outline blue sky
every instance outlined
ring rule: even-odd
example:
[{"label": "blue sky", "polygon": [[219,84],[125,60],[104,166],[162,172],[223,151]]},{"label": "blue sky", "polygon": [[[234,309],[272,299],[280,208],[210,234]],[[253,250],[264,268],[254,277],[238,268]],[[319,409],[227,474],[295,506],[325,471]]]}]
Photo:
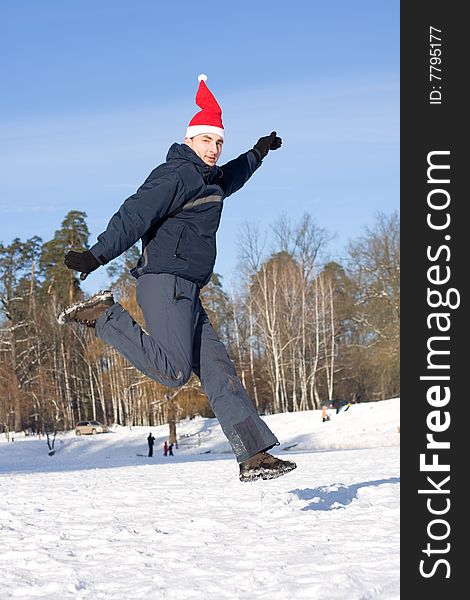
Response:
[{"label": "blue sky", "polygon": [[[2,79],[0,102],[0,239],[5,245],[17,236],[24,240],[35,235],[50,240],[68,210],[86,211],[92,244],[124,199],[133,193],[155,166],[162,162],[171,143],[182,139],[188,123],[197,110],[194,100],[200,72],[208,74],[207,83],[222,107],[226,138],[220,164],[253,146],[259,137],[276,130],[283,139],[282,149],[269,154],[263,165],[243,189],[226,201],[219,234],[216,269],[228,284],[236,274],[238,233],[243,221],[267,226],[284,213],[294,221],[309,211],[318,225],[337,235],[331,246],[332,256],[342,257],[346,244],[372,225],[377,210],[388,214],[399,209],[399,0],[366,0],[223,2],[205,5],[183,0],[171,3],[145,0],[56,1],[4,0],[0,3],[0,60]],[[107,280],[103,268],[90,276],[83,287],[93,292]]]}]

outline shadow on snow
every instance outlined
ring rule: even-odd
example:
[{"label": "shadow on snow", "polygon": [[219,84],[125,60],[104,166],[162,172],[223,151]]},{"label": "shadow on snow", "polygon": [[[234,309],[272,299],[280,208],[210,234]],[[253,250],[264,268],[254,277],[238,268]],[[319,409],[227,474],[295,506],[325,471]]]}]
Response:
[{"label": "shadow on snow", "polygon": [[292,490],[288,493],[295,494],[300,500],[311,501],[309,504],[301,509],[302,511],[313,510],[320,510],[324,511],[343,508],[352,502],[357,496],[357,491],[361,488],[386,484],[396,484],[400,482],[400,477],[391,477],[391,478],[365,482],[360,483],[348,486],[343,484],[334,484],[311,489],[312,488],[298,489]]}]

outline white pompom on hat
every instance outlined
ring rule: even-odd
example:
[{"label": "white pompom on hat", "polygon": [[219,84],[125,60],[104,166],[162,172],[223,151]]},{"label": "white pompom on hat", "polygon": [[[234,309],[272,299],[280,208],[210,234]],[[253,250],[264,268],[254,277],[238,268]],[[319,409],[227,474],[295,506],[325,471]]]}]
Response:
[{"label": "white pompom on hat", "polygon": [[190,138],[199,135],[209,133],[216,134],[224,138],[224,128],[222,122],[222,110],[214,97],[206,85],[207,75],[201,74],[198,76],[199,86],[196,96],[196,103],[201,109],[191,120],[187,128],[185,137]]}]

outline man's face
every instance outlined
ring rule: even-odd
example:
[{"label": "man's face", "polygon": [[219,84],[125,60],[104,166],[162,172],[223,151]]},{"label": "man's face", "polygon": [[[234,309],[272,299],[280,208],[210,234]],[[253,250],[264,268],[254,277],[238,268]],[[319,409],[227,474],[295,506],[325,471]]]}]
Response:
[{"label": "man's face", "polygon": [[215,165],[222,152],[223,138],[216,134],[201,134],[190,138],[185,138],[184,143],[191,147],[193,150],[205,163],[211,167]]}]

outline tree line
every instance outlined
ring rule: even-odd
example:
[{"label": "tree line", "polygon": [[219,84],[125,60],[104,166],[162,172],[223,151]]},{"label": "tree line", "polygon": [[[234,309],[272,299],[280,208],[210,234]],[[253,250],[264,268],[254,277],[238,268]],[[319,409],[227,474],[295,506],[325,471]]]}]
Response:
[{"label": "tree line", "polygon": [[[372,401],[399,395],[400,248],[398,215],[377,214],[374,225],[350,244],[342,261],[325,260],[331,238],[307,213],[295,224],[283,216],[265,231],[247,224],[239,235],[240,274],[236,289],[226,290],[216,272],[201,294],[203,304],[236,365],[237,371],[261,414],[314,409],[339,398]],[[85,297],[78,274],[67,269],[62,261],[68,249],[88,250],[89,234],[85,212],[69,211],[51,240],[44,242],[37,235],[25,241],[16,238],[8,245],[0,244],[0,433],[31,428],[41,432],[71,429],[78,420],[96,419],[108,424],[155,426],[176,421],[189,415],[214,416],[195,375],[182,389],[169,389],[146,378],[114,350],[101,342],[91,330],[78,326],[59,326],[55,318],[62,307]],[[140,253],[135,246],[107,267],[115,297],[144,326],[135,297],[135,280],[128,274]]]}]

